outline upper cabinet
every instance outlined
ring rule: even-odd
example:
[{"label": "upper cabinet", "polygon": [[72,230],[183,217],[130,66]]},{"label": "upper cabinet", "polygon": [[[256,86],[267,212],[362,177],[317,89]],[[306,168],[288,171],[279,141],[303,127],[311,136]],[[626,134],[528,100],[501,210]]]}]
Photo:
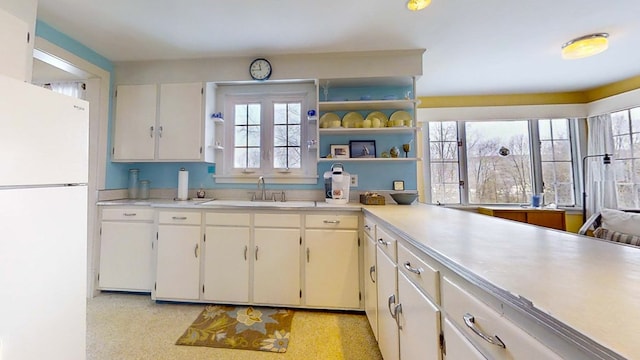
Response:
[{"label": "upper cabinet", "polygon": [[19,18],[1,9],[0,10],[0,43],[4,49],[0,55],[0,74],[8,76],[23,81],[29,80],[28,75],[27,66],[31,64],[27,59],[33,56],[29,53],[31,37],[27,23]]},{"label": "upper cabinet", "polygon": [[[318,137],[320,146],[318,152],[319,161],[400,161],[417,161],[415,143],[418,129],[416,125],[417,102],[415,98],[415,77],[401,77],[348,79],[318,79]],[[339,158],[332,154],[331,145],[338,144],[348,144],[353,140],[366,140],[375,140],[375,153],[369,151],[366,157],[350,153],[348,157],[343,156]],[[403,144],[413,144],[408,152],[403,152]],[[398,152],[392,151],[391,148],[397,148]]]},{"label": "upper cabinet", "polygon": [[120,162],[140,161],[179,162],[195,161],[202,162],[213,162],[213,130],[212,121],[204,116],[204,88],[202,83],[176,83],[178,84],[142,85],[122,85],[117,87],[116,98],[116,114],[113,151],[112,149],[113,161]]}]

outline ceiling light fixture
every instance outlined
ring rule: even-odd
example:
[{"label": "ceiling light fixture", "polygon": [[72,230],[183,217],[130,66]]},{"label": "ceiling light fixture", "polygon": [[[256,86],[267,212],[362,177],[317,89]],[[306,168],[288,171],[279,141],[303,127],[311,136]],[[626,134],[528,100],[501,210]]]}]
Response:
[{"label": "ceiling light fixture", "polygon": [[592,56],[600,53],[604,51],[608,48],[608,33],[597,33],[580,37],[572,40],[562,45],[562,55],[563,59],[577,59]]},{"label": "ceiling light fixture", "polygon": [[431,0],[408,0],[407,4],[407,8],[412,11],[418,11],[423,9],[427,7],[431,2]]}]

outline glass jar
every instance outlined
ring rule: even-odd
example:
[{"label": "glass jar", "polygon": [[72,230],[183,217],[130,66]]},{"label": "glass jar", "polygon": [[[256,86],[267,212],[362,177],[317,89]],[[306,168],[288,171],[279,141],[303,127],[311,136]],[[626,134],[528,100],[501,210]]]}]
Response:
[{"label": "glass jar", "polygon": [[140,184],[139,191],[139,198],[142,199],[149,199],[150,193],[150,181],[148,180],[142,180],[138,183]]},{"label": "glass jar", "polygon": [[129,199],[136,199],[138,196],[138,189],[139,183],[138,185],[139,177],[139,169],[130,169],[129,171],[128,186],[128,195]]}]

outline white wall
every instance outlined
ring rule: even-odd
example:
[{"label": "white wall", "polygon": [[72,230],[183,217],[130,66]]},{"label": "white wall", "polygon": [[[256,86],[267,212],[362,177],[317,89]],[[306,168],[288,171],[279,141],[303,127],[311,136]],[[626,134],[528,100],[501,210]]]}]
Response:
[{"label": "white wall", "polygon": [[[420,76],[422,72],[422,60],[423,48],[418,50],[380,51],[337,53],[276,55],[267,57],[273,66],[273,72],[270,80],[317,79],[335,79],[381,77],[403,77]],[[126,62],[115,63],[115,81],[116,85],[125,84],[143,84],[200,81],[250,81],[248,69],[253,57],[221,57],[204,59]]]}]

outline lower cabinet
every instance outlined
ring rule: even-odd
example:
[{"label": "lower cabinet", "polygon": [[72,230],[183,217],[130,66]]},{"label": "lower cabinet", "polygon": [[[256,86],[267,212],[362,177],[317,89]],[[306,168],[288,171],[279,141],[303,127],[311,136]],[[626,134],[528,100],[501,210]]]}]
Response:
[{"label": "lower cabinet", "polygon": [[398,289],[399,303],[396,313],[399,331],[400,353],[401,360],[411,360],[430,359],[434,360],[441,359],[440,331],[440,311],[407,277],[404,273],[398,270]]},{"label": "lower cabinet", "polygon": [[377,313],[378,317],[378,342],[381,353],[385,360],[398,360],[400,355],[399,346],[399,337],[398,328],[396,320],[396,306],[398,305],[397,284],[397,270],[395,262],[388,257],[379,246],[377,249],[377,297],[378,309]]},{"label": "lower cabinet", "polygon": [[487,360],[467,339],[461,332],[456,329],[448,319],[444,319],[443,324],[443,333],[445,341],[443,352],[444,354],[444,359],[449,360]]},{"label": "lower cabinet", "polygon": [[376,252],[375,231],[375,225],[365,222],[365,233],[363,245],[364,247],[364,257],[362,275],[364,278],[364,308],[375,338],[378,341],[378,332],[377,313],[378,309],[377,298],[377,287]]},{"label": "lower cabinet", "polygon": [[255,228],[254,233],[254,244],[253,291],[253,302],[257,303],[287,305],[301,305],[300,268],[300,229],[266,228]]},{"label": "lower cabinet", "polygon": [[359,243],[357,228],[359,218],[355,215],[328,215],[307,215],[306,219],[305,242],[305,270],[304,297],[306,305],[315,307],[360,309]]},{"label": "lower cabinet", "polygon": [[249,252],[250,240],[250,227],[211,226],[207,226],[205,232],[205,248],[202,292],[204,300],[238,303],[245,303],[249,301],[249,266],[250,256]]},{"label": "lower cabinet", "polygon": [[152,252],[154,227],[153,223],[154,213],[152,209],[146,208],[104,208],[101,212],[102,219],[100,233],[100,258],[98,287],[103,290],[118,290],[134,292],[150,292],[153,286],[152,271]]},{"label": "lower cabinet", "polygon": [[200,297],[199,285],[200,281],[201,229],[201,212],[159,211],[158,216],[156,274],[155,299],[198,300]]}]

